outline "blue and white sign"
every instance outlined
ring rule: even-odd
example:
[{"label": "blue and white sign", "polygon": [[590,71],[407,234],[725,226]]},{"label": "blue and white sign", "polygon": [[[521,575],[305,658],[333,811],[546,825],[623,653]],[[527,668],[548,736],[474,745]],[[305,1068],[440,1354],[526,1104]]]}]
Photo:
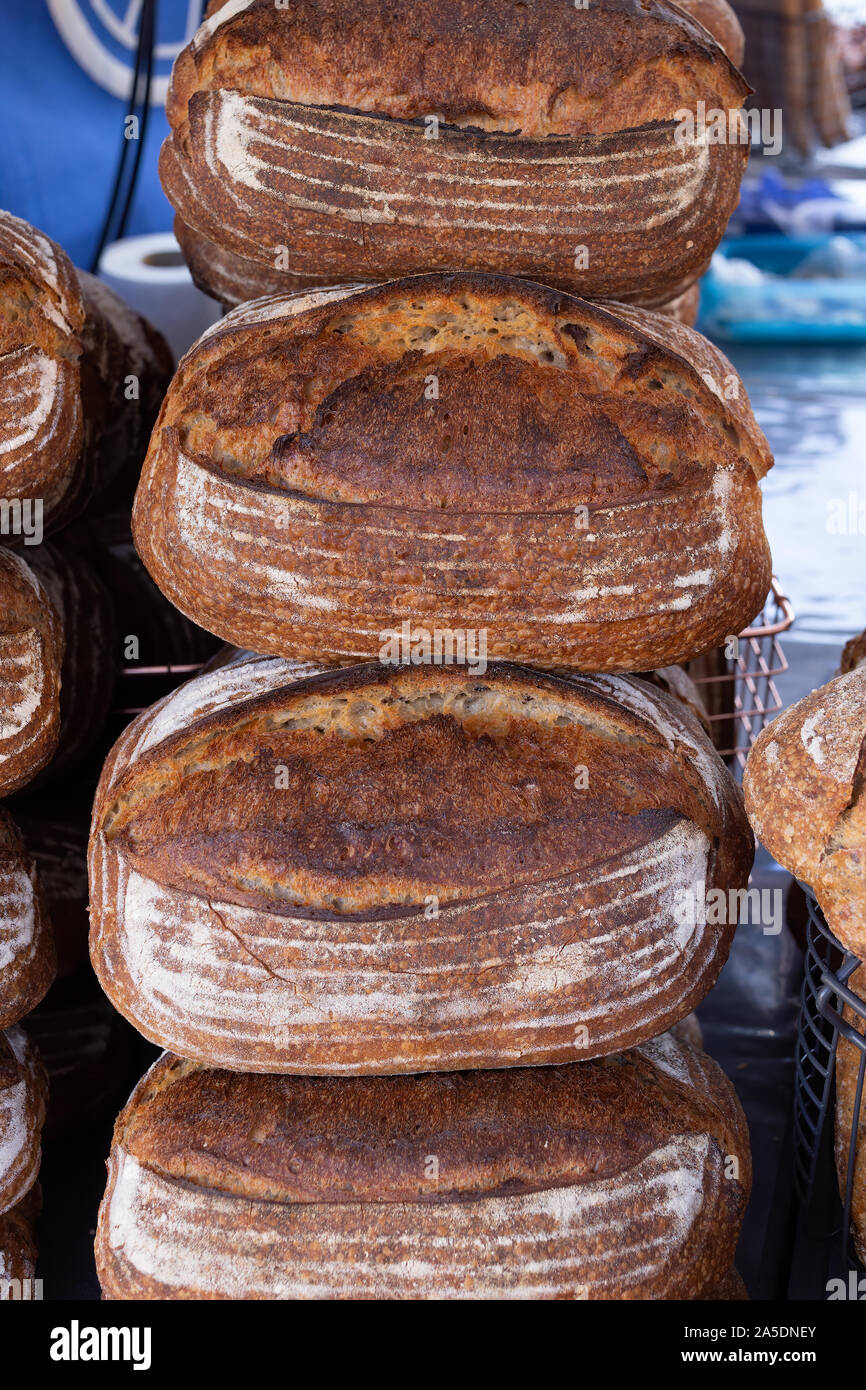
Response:
[{"label": "blue and white sign", "polygon": [[[143,0],[46,0],[57,29],[70,52],[88,76],[115,97],[126,99],[131,89]],[[203,0],[164,0],[159,7],[157,40],[151,103],[160,107],[164,104],[173,60],[199,27]]]}]

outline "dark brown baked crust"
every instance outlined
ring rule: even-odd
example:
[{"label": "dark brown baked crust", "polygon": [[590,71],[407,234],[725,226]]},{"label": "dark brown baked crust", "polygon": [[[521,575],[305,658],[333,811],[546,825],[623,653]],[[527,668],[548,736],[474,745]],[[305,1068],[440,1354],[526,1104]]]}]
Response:
[{"label": "dark brown baked crust", "polygon": [[840,667],[840,675],[853,670],[858,666],[866,664],[866,630],[851,638],[844,646]]},{"label": "dark brown baked crust", "polygon": [[90,751],[104,728],[113,694],[119,663],[119,649],[111,596],[91,566],[65,536],[59,540],[33,548],[27,555],[27,560],[49,597],[63,629],[64,645],[60,692],[60,737],[55,753],[38,782],[58,778],[79,764]]},{"label": "dark brown baked crust", "polygon": [[[100,1280],[106,1297],[449,1297],[555,1297],[634,1298],[699,1297],[717,1284],[729,1267],[751,1179],[747,1128],[733,1089],[712,1061],[669,1034],[633,1051],[594,1062],[551,1068],[346,1080],[241,1075],[211,1070],[165,1055],[140,1083],[117,1123],[96,1244]],[[136,1263],[156,1224],[162,1228],[162,1259]],[[232,1257],[241,1230],[250,1231],[247,1257],[235,1264]],[[738,1159],[738,1179],[721,1177],[726,1156]],[[510,1219],[509,1238],[492,1249]]]},{"label": "dark brown baked crust", "polygon": [[56,965],[54,942],[49,917],[35,863],[29,854],[17,829],[8,813],[0,805],[0,963],[0,1030],[10,1027],[31,1010],[46,993],[55,975]]},{"label": "dark brown baked crust", "polygon": [[727,54],[736,67],[742,68],[745,48],[745,41],[742,27],[732,6],[725,0],[677,0],[676,6],[705,27]]},{"label": "dark brown baked crust", "polygon": [[18,1205],[0,1215],[0,1286],[7,1280],[32,1280],[35,1276],[37,1253],[35,1225],[39,1207],[37,1185]]},{"label": "dark brown baked crust", "polygon": [[[861,1104],[855,1126],[854,1115],[862,1051],[840,1033],[836,1051],[835,1144],[835,1157],[841,1199],[845,1201],[850,1142],[853,1127],[855,1138],[855,1153],[851,1208],[851,1235],[858,1259],[866,1264],[866,1111]],[[862,999],[866,993],[866,969],[859,967],[848,980],[850,988]],[[863,1021],[846,1005],[844,1012],[846,1022],[860,1034],[864,1033]]]},{"label": "dark brown baked crust", "polygon": [[42,584],[23,558],[0,546],[0,796],[7,796],[33,780],[54,754],[60,734],[60,691],[64,641],[61,619]]},{"label": "dark brown baked crust", "polygon": [[41,1156],[41,1132],[46,1112],[47,1094],[47,1080],[35,1046],[19,1026],[0,1033],[0,1213],[6,1212],[17,1205],[33,1187],[37,1179]]},{"label": "dark brown baked crust", "polygon": [[859,956],[866,956],[866,704],[866,666],[860,666],[817,689],[778,716],[762,733],[750,753],[744,776],[746,806],[755,833],[784,868],[811,886],[833,932],[845,946]]},{"label": "dark brown baked crust", "polygon": [[111,1001],[149,1038],[200,1061],[253,1071],[372,1074],[548,1062],[599,1055],[654,1035],[689,1012],[712,985],[728,951],[734,925],[679,920],[675,905],[686,891],[743,887],[753,850],[738,790],[688,711],[642,681],[600,677],[559,678],[498,664],[473,679],[457,668],[356,667],[320,674],[279,661],[247,657],[199,678],[135,721],[107,761],[94,807],[90,855],[92,960]]},{"label": "dark brown baked crust", "polygon": [[[4,501],[41,501],[45,531],[55,531],[69,522],[120,470],[134,460],[137,469],[173,364],[162,338],[107,287],[74,267],[58,245],[26,222],[0,210],[0,446],[4,463],[2,494]],[[130,376],[138,378],[137,394],[131,393]]]},{"label": "dark brown baked crust", "polygon": [[[173,128],[159,162],[164,188],[181,219],[180,238],[201,287],[225,300],[271,292],[274,272],[281,290],[351,279],[373,280],[456,266],[524,275],[588,295],[659,303],[686,290],[705,269],[736,203],[748,146],[734,143],[684,146],[675,141],[675,114],[705,101],[707,109],[737,110],[750,89],[708,32],[677,7],[654,0],[597,0],[583,11],[567,1],[447,0],[433,7],[397,10],[383,0],[361,0],[349,10],[335,0],[303,0],[282,12],[268,0],[254,0],[206,23],[175,63],[167,110]],[[433,114],[443,123],[432,140],[425,119]],[[216,266],[202,240],[217,248]]]},{"label": "dark brown baked crust", "polygon": [[640,670],[674,663],[716,644],[749,622],[766,598],[771,564],[761,522],[759,480],[773,461],[732,366],[707,340],[673,320],[619,305],[615,312],[525,281],[463,273],[423,276],[355,293],[344,288],[256,303],[231,313],[185,356],[163,406],[137,494],[133,528],[138,551],[163,592],[195,621],[238,646],[287,656],[332,659],[379,656],[385,633],[401,626],[485,630],[489,656],[588,670]]}]

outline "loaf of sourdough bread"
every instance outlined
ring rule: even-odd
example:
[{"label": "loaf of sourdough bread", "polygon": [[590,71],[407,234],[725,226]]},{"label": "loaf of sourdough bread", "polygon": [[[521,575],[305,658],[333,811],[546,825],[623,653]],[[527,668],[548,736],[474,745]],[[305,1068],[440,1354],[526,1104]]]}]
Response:
[{"label": "loaf of sourdough bread", "polygon": [[749,144],[683,140],[682,112],[737,112],[751,89],[706,27],[666,0],[595,0],[583,9],[566,0],[443,0],[432,6],[396,7],[388,0],[298,0],[286,9],[269,0],[234,0],[212,12],[175,64],[167,104],[171,134],[163,146],[160,169],[164,190],[177,211],[176,232],[198,284],[226,303],[348,279],[380,280],[425,270],[461,267],[523,275],[591,296],[659,304],[685,291],[704,271],[736,204]]},{"label": "loaf of sourdough bread", "polygon": [[783,712],[761,733],[749,756],[744,775],[746,806],[754,831],[781,865],[812,888],[833,933],[844,946],[862,958],[866,955],[866,684],[866,664],[828,682]]},{"label": "loaf of sourdough bread", "polygon": [[47,1081],[34,1045],[19,1026],[0,1034],[0,1215],[18,1204],[32,1188],[38,1175],[41,1156],[41,1130],[45,1115],[47,1096]]},{"label": "loaf of sourdough bread", "polygon": [[621,1055],[570,1066],[385,1078],[324,1079],[245,1075],[213,1070],[165,1054],[142,1080],[117,1121],[96,1240],[97,1265],[104,1296],[111,1299],[364,1299],[665,1299],[705,1297],[722,1282],[730,1268],[752,1177],[747,1127],[733,1088],[715,1063],[670,1033]]},{"label": "loaf of sourdough bread", "polygon": [[0,805],[0,1029],[6,1028],[24,1017],[45,995],[55,975],[56,963],[53,935],[37,868],[9,814]]},{"label": "loaf of sourdough bread", "polygon": [[0,796],[7,796],[30,782],[54,754],[60,734],[60,691],[64,641],[60,615],[29,564],[20,556],[0,546]]},{"label": "loaf of sourdough bread", "polygon": [[[146,439],[171,372],[172,360],[163,339],[108,288],[74,267],[60,247],[35,227],[0,210],[0,453],[3,459],[0,500],[10,505],[41,503],[44,530],[55,530],[64,525],[128,463],[140,463]],[[7,529],[0,544],[17,533]]]},{"label": "loaf of sourdough bread", "polygon": [[36,1271],[37,1249],[35,1228],[41,1204],[41,1195],[37,1183],[19,1204],[0,1215],[0,1290],[6,1281],[17,1280],[21,1281],[32,1280]]},{"label": "loaf of sourdough bread", "polygon": [[248,657],[193,680],[130,724],[107,761],[95,801],[90,846],[91,956],[100,981],[115,1006],[147,1037],[181,1055],[239,1071],[374,1074],[547,1063],[606,1054],[657,1034],[691,1011],[712,986],[725,959],[736,924],[729,892],[746,886],[753,847],[739,790],[687,708],[640,680],[600,676],[565,679],[501,663],[472,678],[458,667],[356,667],[324,673],[275,659]]},{"label": "loaf of sourdough bread", "polygon": [[770,585],[770,557],[762,525],[759,481],[773,461],[732,364],[700,335],[673,320],[624,306],[602,307],[513,277],[462,274],[422,276],[360,292],[349,287],[243,305],[205,335],[182,361],[155,428],[136,499],[133,527],[137,549],[166,597],[200,625],[238,646],[297,659],[379,658],[388,633],[410,627],[483,634],[488,655],[548,667],[636,672],[679,662],[739,632],[761,608]]}]

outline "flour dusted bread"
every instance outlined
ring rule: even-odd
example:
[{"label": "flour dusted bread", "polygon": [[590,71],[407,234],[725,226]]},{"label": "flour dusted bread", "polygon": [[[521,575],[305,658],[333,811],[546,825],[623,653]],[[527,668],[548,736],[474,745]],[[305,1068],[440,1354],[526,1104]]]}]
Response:
[{"label": "flour dusted bread", "polygon": [[729,362],[699,334],[669,319],[626,307],[602,308],[538,285],[504,277],[462,274],[421,276],[359,292],[347,287],[245,305],[204,336],[183,360],[163,406],[136,496],[133,528],[137,549],[166,597],[202,626],[240,647],[291,657],[339,660],[379,657],[387,635],[408,621],[412,628],[483,632],[489,655],[550,667],[638,671],[678,662],[742,630],[764,603],[770,580],[770,557],[762,526],[759,481],[773,461]]},{"label": "flour dusted bread", "polygon": [[26,848],[20,834],[8,813],[0,805],[0,1029],[10,1026],[30,1011],[46,993],[54,977],[56,964],[54,943],[48,914],[35,863]]},{"label": "flour dusted bread", "polygon": [[630,1052],[574,1066],[389,1078],[321,1079],[243,1075],[207,1069],[165,1054],[142,1080],[117,1122],[96,1238],[97,1269],[106,1298],[666,1299],[703,1297],[729,1270],[751,1181],[747,1126],[732,1087],[714,1062],[670,1034]]},{"label": "flour dusted bread", "polygon": [[[35,227],[0,210],[0,497],[10,503],[41,503],[45,530],[55,530],[66,523],[134,456],[139,463],[147,435],[171,369],[171,358],[160,336],[110,290],[74,267],[60,247]],[[134,393],[128,389],[131,375],[138,381]]]},{"label": "flour dusted bread", "polygon": [[40,1196],[37,1184],[18,1205],[0,1214],[0,1288],[8,1281],[17,1280],[24,1281],[33,1279],[36,1271],[37,1249],[35,1228],[40,1206]]},{"label": "flour dusted bread", "polygon": [[833,932],[843,945],[862,958],[866,951],[866,666],[860,666],[822,686],[777,717],[761,734],[749,757],[744,776],[745,803],[755,832],[782,866],[811,886]]},{"label": "flour dusted bread", "polygon": [[27,561],[0,546],[0,797],[5,797],[27,784],[48,762],[55,751],[60,733],[60,691],[64,641],[60,615]]},{"label": "flour dusted bread", "polygon": [[34,1045],[19,1026],[0,1034],[0,1214],[10,1210],[31,1190],[38,1175],[41,1153],[41,1131],[46,1109],[47,1081]]},{"label": "flour dusted bread", "polygon": [[[564,679],[502,664],[475,678],[456,667],[396,668],[365,666],[322,674],[279,660],[248,657],[195,679],[133,722],[106,762],[94,808],[90,849],[91,959],[109,998],[144,1035],[185,1057],[248,1071],[365,1074],[536,1064],[600,1055],[657,1034],[690,1011],[711,987],[727,954],[734,926],[705,920],[703,890],[746,885],[753,848],[738,789],[687,710],[642,681],[599,676]],[[695,912],[677,910],[684,894],[702,899]]]},{"label": "flour dusted bread", "polygon": [[737,201],[748,145],[677,142],[677,113],[704,101],[707,109],[738,110],[750,88],[705,27],[663,0],[597,0],[580,10],[569,0],[445,0],[431,6],[397,6],[384,0],[298,0],[285,10],[266,0],[250,0],[214,10],[176,62],[166,108],[172,130],[160,157],[162,183],[177,212],[176,232],[201,288],[227,302],[347,279],[378,280],[429,269],[471,268],[519,274],[592,296],[660,303],[686,290],[705,269]]}]

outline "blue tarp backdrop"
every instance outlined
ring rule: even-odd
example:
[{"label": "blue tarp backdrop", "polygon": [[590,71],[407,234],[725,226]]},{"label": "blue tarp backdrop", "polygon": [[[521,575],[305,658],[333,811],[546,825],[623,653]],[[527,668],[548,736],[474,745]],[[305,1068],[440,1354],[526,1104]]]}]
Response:
[{"label": "blue tarp backdrop", "polygon": [[[107,209],[120,149],[126,100],[110,91],[131,83],[136,30],[141,0],[49,0],[0,0],[0,206],[31,222],[59,241],[78,265],[88,265]],[[170,229],[173,214],[159,187],[156,158],[167,128],[161,104],[152,107],[128,234]],[[160,0],[157,73],[165,82],[173,53],[195,27],[202,8],[200,0]]]}]

